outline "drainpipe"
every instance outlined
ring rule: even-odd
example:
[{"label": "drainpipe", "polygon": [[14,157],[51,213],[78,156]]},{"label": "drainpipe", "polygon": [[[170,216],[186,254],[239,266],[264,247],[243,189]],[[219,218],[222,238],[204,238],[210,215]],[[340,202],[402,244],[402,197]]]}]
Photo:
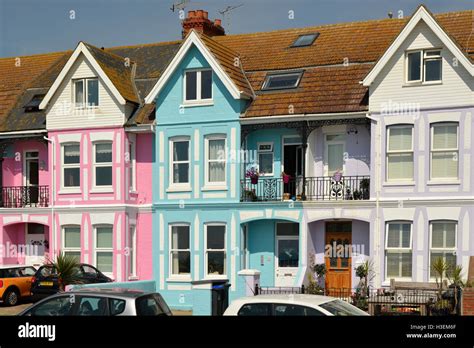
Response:
[{"label": "drainpipe", "polygon": [[375,220],[374,237],[374,251],[376,271],[379,275],[375,277],[375,282],[376,287],[380,287],[381,283],[380,272],[377,272],[378,264],[379,266],[380,234],[380,199],[381,177],[381,153],[382,149],[381,138],[381,125],[380,120],[370,116],[369,112],[366,116],[368,118],[376,123],[375,142],[375,171],[374,169],[375,183],[374,185],[375,189],[376,216]]},{"label": "drainpipe", "polygon": [[[52,219],[51,223],[52,235],[51,233],[52,241],[50,244],[50,258],[56,254],[56,239],[55,220],[54,209],[55,205],[54,203],[56,192],[56,156],[56,152],[55,143],[54,139],[43,136],[44,140],[50,142],[52,146],[52,188],[51,211]],[[51,252],[53,250],[55,251],[52,255]]]}]

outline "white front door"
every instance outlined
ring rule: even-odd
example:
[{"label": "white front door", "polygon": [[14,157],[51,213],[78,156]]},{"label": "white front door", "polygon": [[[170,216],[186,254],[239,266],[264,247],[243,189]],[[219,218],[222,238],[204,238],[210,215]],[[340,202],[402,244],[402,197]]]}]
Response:
[{"label": "white front door", "polygon": [[37,224],[26,224],[25,229],[25,245],[27,246],[26,251],[25,260],[25,264],[28,265],[38,266],[42,265],[44,261],[45,247],[45,239],[44,226]]},{"label": "white front door", "polygon": [[275,273],[275,287],[291,287],[295,285],[298,271],[299,261],[299,225],[295,223],[277,223],[276,234]]}]

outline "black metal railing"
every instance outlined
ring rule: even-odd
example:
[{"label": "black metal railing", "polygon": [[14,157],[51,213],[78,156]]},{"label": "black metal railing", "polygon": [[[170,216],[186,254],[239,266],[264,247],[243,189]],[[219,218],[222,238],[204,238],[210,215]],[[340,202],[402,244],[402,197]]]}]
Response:
[{"label": "black metal railing", "polygon": [[39,207],[47,207],[49,203],[49,186],[12,186],[8,187],[1,187],[0,207],[5,208]]},{"label": "black metal railing", "polygon": [[273,178],[259,177],[258,180],[252,180],[248,178],[241,180],[241,202],[257,202],[291,200],[308,200],[312,201],[327,200],[366,200],[370,198],[370,176],[326,176],[324,177],[307,177],[305,180],[305,189],[303,193],[303,178],[301,177],[287,179],[281,178]]}]

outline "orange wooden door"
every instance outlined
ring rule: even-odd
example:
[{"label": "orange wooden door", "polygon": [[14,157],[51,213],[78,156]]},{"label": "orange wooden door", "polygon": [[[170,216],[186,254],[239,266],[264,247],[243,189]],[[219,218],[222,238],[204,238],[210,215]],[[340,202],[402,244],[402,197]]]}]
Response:
[{"label": "orange wooden door", "polygon": [[326,276],[326,282],[325,286],[328,291],[328,295],[340,293],[343,288],[346,291],[350,291],[351,287],[351,283],[352,261],[351,256],[352,246],[350,226],[349,228],[340,223],[331,223],[336,225],[326,226],[326,233],[325,240],[326,244],[325,257],[325,262],[327,271]]}]

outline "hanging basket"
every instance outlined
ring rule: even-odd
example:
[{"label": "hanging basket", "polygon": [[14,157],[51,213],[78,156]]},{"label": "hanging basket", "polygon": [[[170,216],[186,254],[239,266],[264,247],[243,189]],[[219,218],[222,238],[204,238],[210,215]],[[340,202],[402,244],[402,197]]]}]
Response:
[{"label": "hanging basket", "polygon": [[290,182],[291,176],[289,175],[284,175],[283,178],[283,182],[284,184],[288,184]]},{"label": "hanging basket", "polygon": [[249,179],[251,180],[251,184],[255,185],[259,183],[258,182],[259,176],[253,176]]}]

